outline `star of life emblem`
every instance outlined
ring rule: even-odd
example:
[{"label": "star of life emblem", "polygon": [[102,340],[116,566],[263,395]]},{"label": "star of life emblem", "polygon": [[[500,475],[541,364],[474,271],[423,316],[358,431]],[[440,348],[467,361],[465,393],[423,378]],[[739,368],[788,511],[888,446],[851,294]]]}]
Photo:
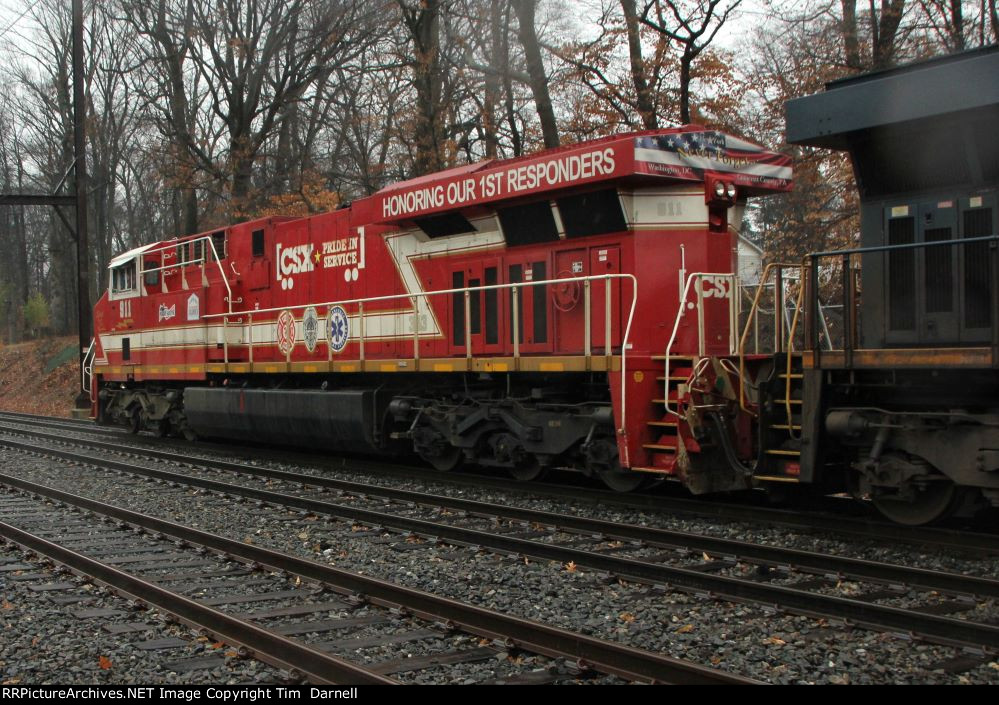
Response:
[{"label": "star of life emblem", "polygon": [[328,339],[331,349],[335,352],[340,353],[345,347],[349,337],[349,320],[346,311],[340,305],[331,306],[328,316]]}]

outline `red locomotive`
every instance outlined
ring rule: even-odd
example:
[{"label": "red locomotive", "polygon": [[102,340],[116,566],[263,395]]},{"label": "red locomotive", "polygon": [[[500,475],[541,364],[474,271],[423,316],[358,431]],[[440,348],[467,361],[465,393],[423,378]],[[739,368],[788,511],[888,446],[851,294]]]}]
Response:
[{"label": "red locomotive", "polygon": [[[95,417],[165,433],[264,441],[358,452],[412,451],[442,470],[466,462],[506,469],[520,480],[534,479],[552,467],[574,467],[622,491],[636,488],[650,478],[675,477],[697,492],[747,488],[753,480],[718,454],[753,454],[751,417],[739,412],[736,354],[739,291],[735,268],[737,232],[747,198],[790,189],[790,159],[720,132],[687,126],[611,137],[510,160],[480,162],[403,182],[329,213],[305,218],[268,218],[140,247],[111,261],[111,286],[96,306],[92,386]],[[726,413],[730,441],[709,444],[693,416],[683,413],[694,389]]]}]

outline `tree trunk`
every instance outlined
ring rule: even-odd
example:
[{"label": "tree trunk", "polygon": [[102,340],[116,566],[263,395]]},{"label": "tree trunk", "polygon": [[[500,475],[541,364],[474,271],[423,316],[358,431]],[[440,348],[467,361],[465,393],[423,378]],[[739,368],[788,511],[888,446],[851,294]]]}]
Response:
[{"label": "tree trunk", "polygon": [[860,46],[857,31],[856,8],[856,0],[841,0],[843,18],[841,28],[846,63],[847,67],[853,70],[862,70],[862,65],[860,54]]},{"label": "tree trunk", "polygon": [[644,59],[642,54],[641,41],[635,4],[635,0],[619,0],[624,14],[628,39],[632,79],[635,87],[636,95],[636,106],[645,129],[658,129],[658,123],[653,98],[646,79]]},{"label": "tree trunk", "polygon": [[686,51],[681,58],[680,75],[680,120],[681,124],[689,124],[691,121],[690,108],[690,94],[691,66],[693,58]]},{"label": "tree trunk", "polygon": [[485,156],[490,159],[497,158],[499,145],[497,111],[497,107],[500,101],[501,79],[504,64],[502,34],[504,29],[502,23],[502,8],[499,0],[491,0],[489,10],[489,19],[490,37],[488,43],[489,60],[490,72],[485,75],[485,89],[483,113],[483,127],[485,146]]},{"label": "tree trunk", "polygon": [[895,44],[898,30],[903,14],[905,0],[882,0],[880,18],[876,25],[877,31],[874,36],[873,59],[873,69],[879,69],[888,68],[894,64]]},{"label": "tree trunk", "polygon": [[950,0],[951,15],[950,20],[951,47],[952,51],[963,51],[966,47],[964,31],[963,18],[962,0]]},{"label": "tree trunk", "polygon": [[509,69],[510,56],[509,45],[510,13],[511,7],[507,4],[504,14],[504,28],[502,33],[503,41],[503,52],[502,65],[504,69],[503,74],[503,81],[506,98],[505,107],[507,120],[511,134],[511,141],[514,156],[521,156],[523,152],[523,145],[517,124],[511,73]]},{"label": "tree trunk", "polygon": [[445,140],[443,131],[441,106],[442,80],[440,61],[440,0],[421,0],[419,9],[411,9],[401,3],[405,23],[413,41],[415,60],[413,64],[414,77],[413,81],[417,98],[416,133],[415,175],[421,175],[441,170],[444,165],[443,149]]},{"label": "tree trunk", "polygon": [[548,80],[545,72],[535,25],[536,0],[513,0],[513,7],[518,19],[518,35],[525,52],[528,73],[531,79],[531,88],[541,124],[545,147],[549,148],[558,147],[560,143],[554,112],[548,88]]}]

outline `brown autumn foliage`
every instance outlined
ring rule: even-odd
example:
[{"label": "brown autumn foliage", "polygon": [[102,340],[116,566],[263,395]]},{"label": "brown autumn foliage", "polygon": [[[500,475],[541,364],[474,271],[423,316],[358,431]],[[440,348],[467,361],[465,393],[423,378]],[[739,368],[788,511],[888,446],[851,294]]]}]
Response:
[{"label": "brown autumn foliage", "polygon": [[76,338],[68,338],[45,339],[11,345],[0,346],[0,410],[56,416],[68,416],[79,388],[79,373],[76,357],[45,374],[46,362],[66,347],[77,343]]}]

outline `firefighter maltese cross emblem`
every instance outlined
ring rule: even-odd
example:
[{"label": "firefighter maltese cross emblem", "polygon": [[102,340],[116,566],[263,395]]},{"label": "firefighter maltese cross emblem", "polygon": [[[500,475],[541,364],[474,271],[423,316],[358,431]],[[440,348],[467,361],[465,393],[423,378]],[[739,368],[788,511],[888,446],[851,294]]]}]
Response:
[{"label": "firefighter maltese cross emblem", "polygon": [[331,348],[334,352],[338,353],[343,350],[347,343],[349,335],[349,320],[346,312],[341,306],[338,305],[331,307],[328,316],[328,340]]},{"label": "firefighter maltese cross emblem", "polygon": [[287,356],[294,347],[296,340],[296,326],[293,314],[288,310],[283,310],[279,315],[276,323],[278,348],[281,354]]}]

